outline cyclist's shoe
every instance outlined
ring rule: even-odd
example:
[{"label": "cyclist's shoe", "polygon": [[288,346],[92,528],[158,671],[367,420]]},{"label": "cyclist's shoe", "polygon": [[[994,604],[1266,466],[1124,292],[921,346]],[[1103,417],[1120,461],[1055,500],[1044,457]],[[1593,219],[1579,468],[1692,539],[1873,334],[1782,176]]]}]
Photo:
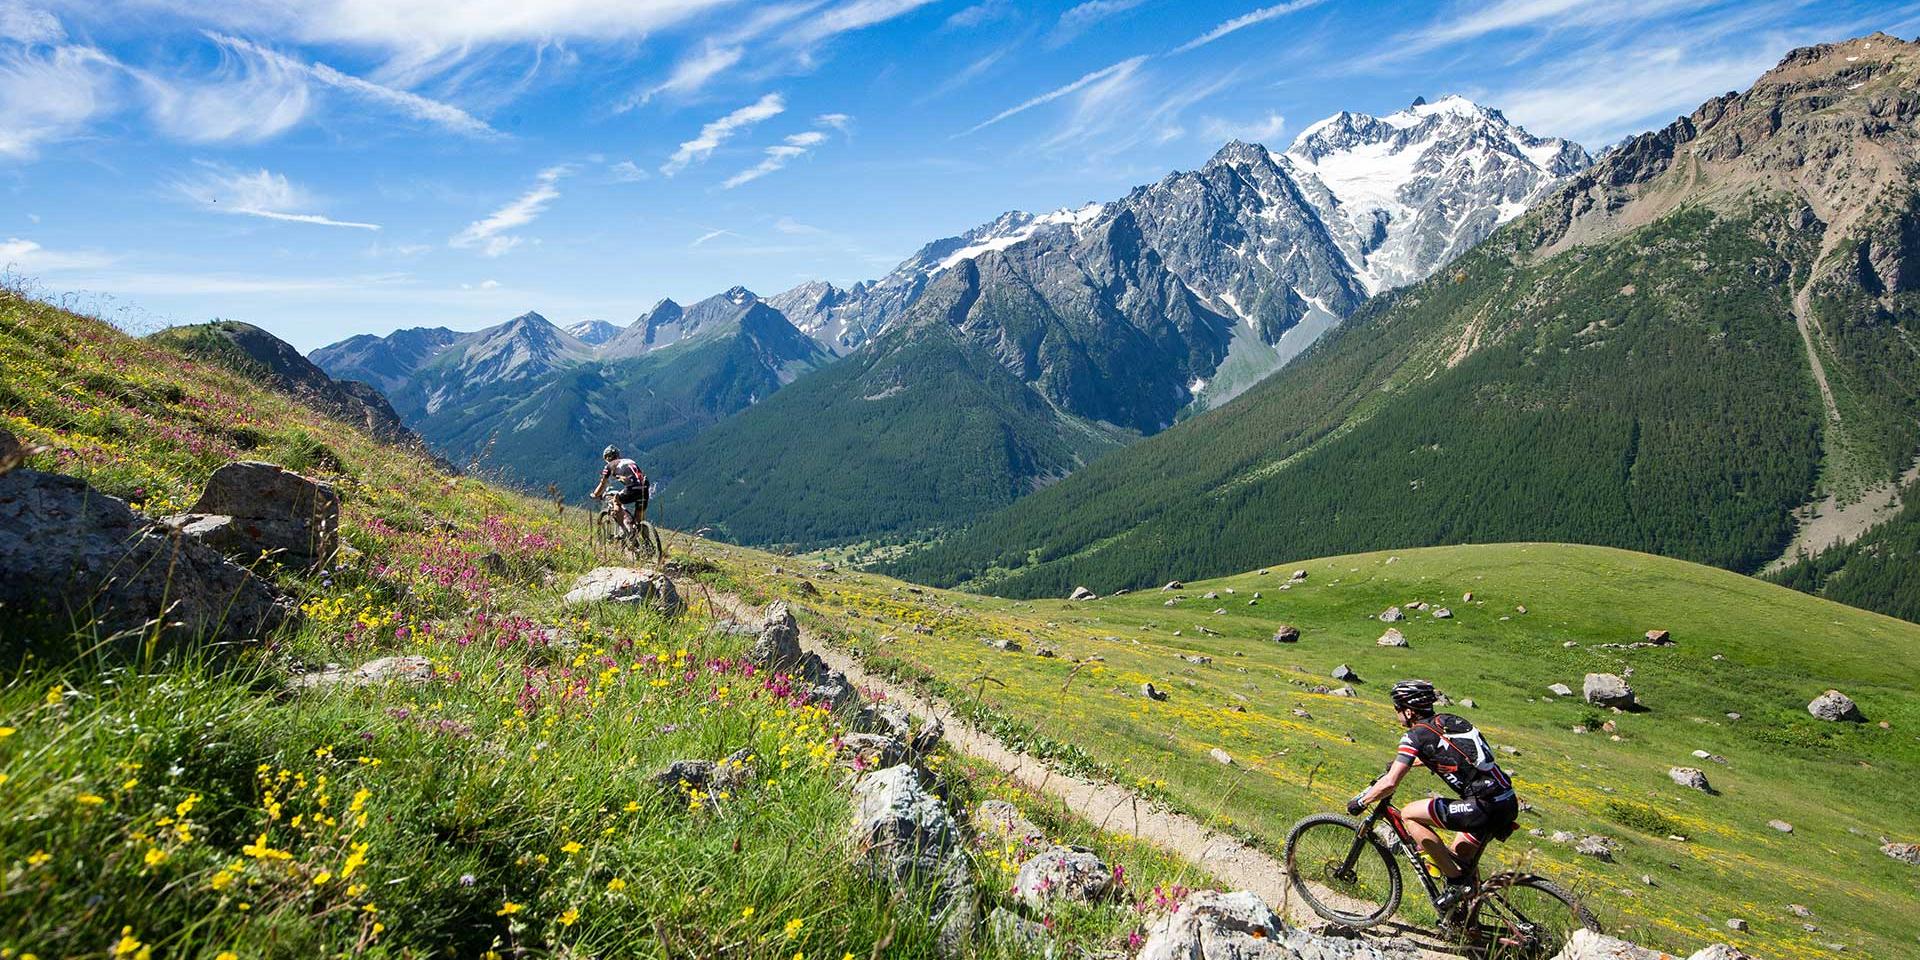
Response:
[{"label": "cyclist's shoe", "polygon": [[1452,917],[1466,901],[1476,886],[1470,878],[1464,877],[1448,879],[1442,892],[1435,902],[1437,910],[1443,919]]}]

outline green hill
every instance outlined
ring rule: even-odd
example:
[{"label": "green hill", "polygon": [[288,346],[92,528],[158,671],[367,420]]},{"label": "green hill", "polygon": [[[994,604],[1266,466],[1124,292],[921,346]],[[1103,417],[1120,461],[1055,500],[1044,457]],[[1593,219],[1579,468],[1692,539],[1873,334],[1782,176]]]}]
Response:
[{"label": "green hill", "polygon": [[[1715,99],[1664,131],[1636,138],[1431,280],[1374,301],[1285,369],[1230,404],[1127,449],[889,569],[916,579],[1028,596],[1063,595],[1077,584],[1106,589],[1248,568],[1277,549],[1308,556],[1399,545],[1550,539],[1617,545],[1753,572],[1789,550],[1801,506],[1832,494],[1844,500],[1902,474],[1920,447],[1920,368],[1906,339],[1912,319],[1915,129],[1874,119],[1883,101],[1920,105],[1914,45],[1880,36],[1796,52],[1747,92]],[[1877,591],[1855,601],[1892,610],[1896,601]],[[1833,158],[1815,170],[1801,163],[1810,150]]]},{"label": "green hill", "polygon": [[[875,669],[916,677],[1040,751],[1108,771],[1216,824],[1275,846],[1296,817],[1336,808],[1386,767],[1398,732],[1385,697],[1392,680],[1429,677],[1497,744],[1531,810],[1497,856],[1575,885],[1614,930],[1682,954],[1725,937],[1751,955],[1779,959],[1910,956],[1916,947],[1908,912],[1919,869],[1881,854],[1882,839],[1914,842],[1920,729],[1920,627],[1707,566],[1604,547],[1519,543],[1418,549],[1281,562],[1283,546],[1262,571],[1084,602],[1007,600],[935,591],[909,593],[896,581],[852,571],[823,576],[813,610]],[[1580,701],[1585,673],[1626,674],[1645,711],[1618,713]],[[1810,717],[1806,704],[1832,686],[1857,700],[1868,721],[1835,724]],[[1611,837],[1620,847],[1606,863],[1550,839],[1555,831]],[[1682,766],[1704,769],[1714,794],[1676,786],[1667,771]],[[1673,646],[1622,649],[1651,630],[1670,630]],[[792,590],[745,550],[728,559],[757,566],[771,589]],[[1345,697],[1328,673],[1344,663],[1360,676]],[[1401,800],[1445,788],[1417,771]],[[1376,645],[1389,625],[1405,634],[1406,648]],[[1025,649],[1010,654],[987,646],[992,638],[1016,639]],[[1298,643],[1272,641],[1282,623],[1299,628]],[[1143,681],[1168,693],[1164,703],[1140,696]],[[1407,619],[1388,625],[1376,616],[1398,605]],[[1747,934],[1728,934],[1726,919],[1747,920]],[[1229,768],[1209,755],[1217,747],[1233,758]],[[1553,683],[1571,686],[1573,697],[1552,696]]]},{"label": "green hill", "polygon": [[[559,596],[578,573],[625,559],[589,540],[584,516],[446,471],[423,454],[387,445],[243,374],[8,292],[0,292],[0,428],[37,450],[9,482],[46,470],[72,475],[156,515],[186,509],[216,467],[242,457],[272,460],[331,482],[342,498],[341,539],[353,549],[319,572],[274,574],[302,611],[296,624],[212,667],[190,656],[116,661],[73,649],[94,641],[87,623],[68,633],[28,627],[16,609],[0,613],[0,957],[158,958],[369,956],[934,956],[940,952],[924,889],[876,882],[856,865],[848,720],[789,692],[783,675],[747,667],[748,638],[717,628],[700,582],[681,575],[697,610],[671,621],[634,606],[564,609]],[[1176,857],[1097,829],[1010,786],[1002,774],[940,751],[927,761],[955,811],[989,797],[1015,801],[1057,842],[1090,844],[1127,878],[1126,901],[1048,911],[1061,950],[1090,950],[1140,932],[1145,918],[1129,904],[1159,887],[1209,882]],[[985,910],[1004,903],[1015,857],[987,841],[960,854]],[[305,687],[328,663],[355,667],[404,656],[417,680]],[[719,760],[743,751],[739,780],[705,789],[655,779],[675,760]],[[969,955],[1019,955],[981,927]]]}]

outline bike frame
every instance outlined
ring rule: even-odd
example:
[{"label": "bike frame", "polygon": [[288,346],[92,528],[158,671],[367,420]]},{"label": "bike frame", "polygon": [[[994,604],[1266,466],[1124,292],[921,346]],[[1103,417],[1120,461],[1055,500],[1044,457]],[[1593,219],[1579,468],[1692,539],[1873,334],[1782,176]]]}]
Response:
[{"label": "bike frame", "polygon": [[[1406,827],[1402,812],[1391,804],[1392,796],[1388,795],[1376,803],[1364,819],[1340,871],[1346,877],[1351,877],[1376,823],[1384,819],[1397,838],[1400,851],[1424,887],[1430,902],[1436,903],[1443,892],[1435,881],[1427,859]],[[1470,873],[1474,865],[1467,865]]]}]

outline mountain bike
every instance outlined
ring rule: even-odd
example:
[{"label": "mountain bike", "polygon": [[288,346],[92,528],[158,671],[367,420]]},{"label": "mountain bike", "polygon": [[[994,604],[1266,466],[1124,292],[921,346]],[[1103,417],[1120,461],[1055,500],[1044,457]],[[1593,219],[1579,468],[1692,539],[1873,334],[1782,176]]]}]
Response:
[{"label": "mountain bike", "polygon": [[644,549],[663,563],[667,557],[667,552],[656,528],[644,518],[635,523],[618,499],[618,492],[610,492],[602,498],[602,508],[594,518],[594,537],[597,542],[617,544],[632,557],[638,559]]},{"label": "mountain bike", "polygon": [[[1577,928],[1601,932],[1597,920],[1571,893],[1545,878],[1522,872],[1503,872],[1480,881],[1465,899],[1446,910],[1440,909],[1441,884],[1388,796],[1377,802],[1362,820],[1336,814],[1316,814],[1295,823],[1285,842],[1285,863],[1293,889],[1315,914],[1349,929],[1364,929],[1386,922],[1400,905],[1403,884],[1397,851],[1420,880],[1441,921],[1441,934],[1465,942],[1477,955],[1502,960],[1547,960],[1560,952]],[[1463,864],[1471,876],[1477,863]],[[1382,823],[1388,836],[1376,828]]]}]

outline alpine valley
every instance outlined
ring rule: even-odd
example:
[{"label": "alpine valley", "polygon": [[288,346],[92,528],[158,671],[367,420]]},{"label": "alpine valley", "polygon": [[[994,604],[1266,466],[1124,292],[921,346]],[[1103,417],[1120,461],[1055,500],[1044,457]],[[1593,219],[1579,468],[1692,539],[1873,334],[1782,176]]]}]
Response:
[{"label": "alpine valley", "polygon": [[623,328],[593,320],[562,330],[534,312],[470,335],[424,328],[355,338],[314,351],[312,359],[335,377],[378,384],[407,423],[448,458],[493,469],[521,485],[580,484],[609,438],[624,443],[662,484],[661,503],[672,523],[748,542],[812,546],[882,537],[924,537],[978,517],[1062,478],[1106,453],[1229,400],[1275,371],[1376,293],[1427,276],[1470,248],[1591,161],[1578,144],[1535,137],[1488,108],[1451,96],[1380,117],[1344,112],[1307,128],[1284,153],[1236,140],[1198,170],[1174,173],[1117,200],[1037,215],[1017,211],[926,246],[881,279],[844,288],[815,281],[764,299],[739,287],[686,307],[666,299]]},{"label": "alpine valley", "polygon": [[1908,617],[1920,616],[1910,471],[1920,444],[1920,370],[1913,341],[1920,274],[1920,90],[1913,81],[1920,46],[1882,34],[1795,51],[1747,91],[1714,98],[1662,130],[1637,136],[1569,179],[1440,274],[1372,299],[1285,369],[1227,405],[1105,459],[961,534],[898,562],[897,569],[933,581],[1028,596],[1054,594],[1084,583],[1103,590],[1250,567],[1269,556],[1468,542],[1563,540],[1624,547],[1776,576],[1793,586]]}]

